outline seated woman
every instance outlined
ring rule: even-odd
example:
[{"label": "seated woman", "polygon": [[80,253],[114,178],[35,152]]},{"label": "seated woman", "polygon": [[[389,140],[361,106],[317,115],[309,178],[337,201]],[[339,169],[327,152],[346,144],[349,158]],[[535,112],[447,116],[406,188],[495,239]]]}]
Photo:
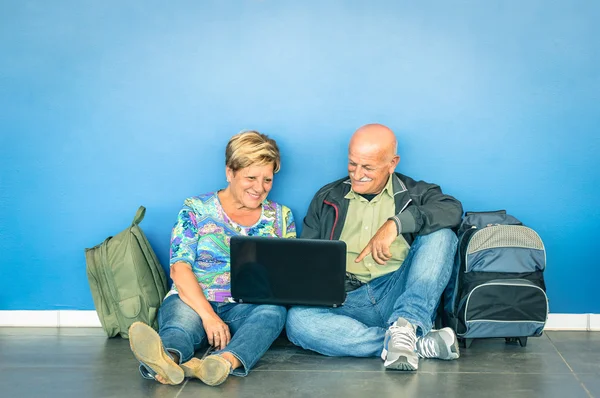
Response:
[{"label": "seated woman", "polygon": [[[230,238],[235,235],[262,236],[292,238],[296,236],[294,219],[289,208],[266,199],[273,183],[273,175],[280,170],[280,153],[275,141],[255,131],[247,131],[232,137],[226,148],[226,173],[228,185],[225,189],[186,199],[172,232],[170,262],[170,274],[174,283],[158,312],[159,334],[144,323],[134,323],[129,331],[131,349],[141,364],[140,371],[145,378],[154,378],[164,384],[180,384],[185,377],[195,377],[210,385],[219,385],[230,375],[245,376],[267,350],[281,332],[286,320],[286,310],[283,306],[242,304],[226,302],[230,295]],[[212,345],[216,350],[202,360],[194,357],[195,350]]]}]

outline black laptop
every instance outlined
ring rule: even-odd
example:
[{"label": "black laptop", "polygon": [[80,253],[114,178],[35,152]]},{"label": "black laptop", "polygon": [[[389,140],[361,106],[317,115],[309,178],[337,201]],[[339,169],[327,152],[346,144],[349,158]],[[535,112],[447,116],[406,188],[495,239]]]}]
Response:
[{"label": "black laptop", "polygon": [[230,241],[231,255],[231,292],[234,302],[243,303],[293,305],[310,305],[336,307],[342,305],[345,300],[346,243],[339,241],[304,239],[291,239],[263,237],[233,236]]}]

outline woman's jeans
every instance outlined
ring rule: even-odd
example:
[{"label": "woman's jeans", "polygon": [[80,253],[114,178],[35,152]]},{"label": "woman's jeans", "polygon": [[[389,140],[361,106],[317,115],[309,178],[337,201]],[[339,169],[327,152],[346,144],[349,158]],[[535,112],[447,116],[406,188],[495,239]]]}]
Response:
[{"label": "woman's jeans", "polygon": [[377,356],[381,354],[386,330],[401,316],[417,327],[417,335],[424,336],[431,330],[441,295],[447,284],[452,270],[457,243],[457,236],[450,229],[443,229],[430,234],[416,237],[403,264],[397,271],[377,278],[348,293],[343,306],[336,308],[310,307],[292,307],[288,312],[286,327],[287,335],[291,342],[299,346],[330,356],[351,356],[362,357]]},{"label": "woman's jeans", "polygon": [[[283,306],[209,302],[214,311],[228,326],[232,337],[230,343],[222,350],[216,351],[212,354],[227,352],[233,354],[243,366],[232,371],[232,375],[245,376],[268,349],[276,338],[280,335],[286,320],[286,310]],[[208,340],[199,315],[190,307],[181,300],[177,293],[165,299],[158,312],[159,334],[165,349],[169,352],[175,352],[179,355],[180,363],[185,363],[193,357],[196,350],[208,346]],[[140,369],[143,376],[147,378],[147,373]]]}]

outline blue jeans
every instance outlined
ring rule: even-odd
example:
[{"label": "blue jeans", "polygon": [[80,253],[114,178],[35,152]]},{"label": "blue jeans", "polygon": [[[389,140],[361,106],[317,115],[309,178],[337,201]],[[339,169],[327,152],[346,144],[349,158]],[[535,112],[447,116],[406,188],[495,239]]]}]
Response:
[{"label": "blue jeans", "polygon": [[380,356],[386,331],[400,316],[417,326],[417,335],[424,336],[431,330],[441,295],[448,282],[452,270],[457,241],[456,235],[450,229],[443,229],[430,234],[416,237],[403,264],[397,271],[377,278],[348,293],[343,306],[336,308],[312,307],[294,307],[288,310],[286,329],[289,340],[298,346],[330,356],[354,356],[359,357]]},{"label": "blue jeans", "polygon": [[[234,355],[243,366],[232,371],[232,375],[245,376],[268,349],[276,338],[280,335],[286,320],[286,310],[283,306],[227,303],[221,303],[209,302],[215,312],[228,326],[232,337],[230,343],[222,350],[215,351],[213,354],[228,352]],[[164,348],[169,352],[176,352],[179,356],[180,364],[189,361],[194,355],[195,351],[208,346],[208,340],[199,315],[180,299],[179,295],[175,294],[166,298],[160,308],[158,314],[159,332]]]}]

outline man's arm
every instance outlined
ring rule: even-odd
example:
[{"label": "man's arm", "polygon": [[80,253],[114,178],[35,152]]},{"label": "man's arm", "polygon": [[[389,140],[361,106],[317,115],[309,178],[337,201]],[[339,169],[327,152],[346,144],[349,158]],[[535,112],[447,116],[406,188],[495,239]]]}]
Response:
[{"label": "man's arm", "polygon": [[318,198],[318,192],[313,198],[310,204],[305,217],[303,221],[303,226],[300,238],[311,239],[318,239],[321,237],[320,228],[320,217],[319,210],[321,206],[322,200]]},{"label": "man's arm", "polygon": [[439,186],[418,181],[416,191],[417,195],[411,195],[412,204],[383,224],[374,235],[355,261],[359,262],[370,253],[377,264],[384,265],[391,257],[390,246],[399,234],[406,233],[416,233],[420,235],[425,235],[444,228],[451,228],[456,226],[460,223],[463,213],[462,204],[452,196],[443,194]]},{"label": "man's arm", "polygon": [[[393,221],[397,222],[397,233],[415,233],[419,235],[425,235],[444,228],[453,228],[460,224],[463,212],[462,204],[456,199],[449,195],[443,194],[438,185],[430,184],[421,181],[417,183],[417,190],[418,195],[411,195],[412,205],[410,205],[404,210],[394,216]],[[418,191],[420,187],[423,191]]]},{"label": "man's arm", "polygon": [[378,230],[356,259],[355,262],[358,263],[364,259],[367,255],[372,254],[373,259],[380,265],[384,265],[391,259],[392,255],[390,249],[391,245],[398,235],[396,225],[393,221],[387,220]]}]

